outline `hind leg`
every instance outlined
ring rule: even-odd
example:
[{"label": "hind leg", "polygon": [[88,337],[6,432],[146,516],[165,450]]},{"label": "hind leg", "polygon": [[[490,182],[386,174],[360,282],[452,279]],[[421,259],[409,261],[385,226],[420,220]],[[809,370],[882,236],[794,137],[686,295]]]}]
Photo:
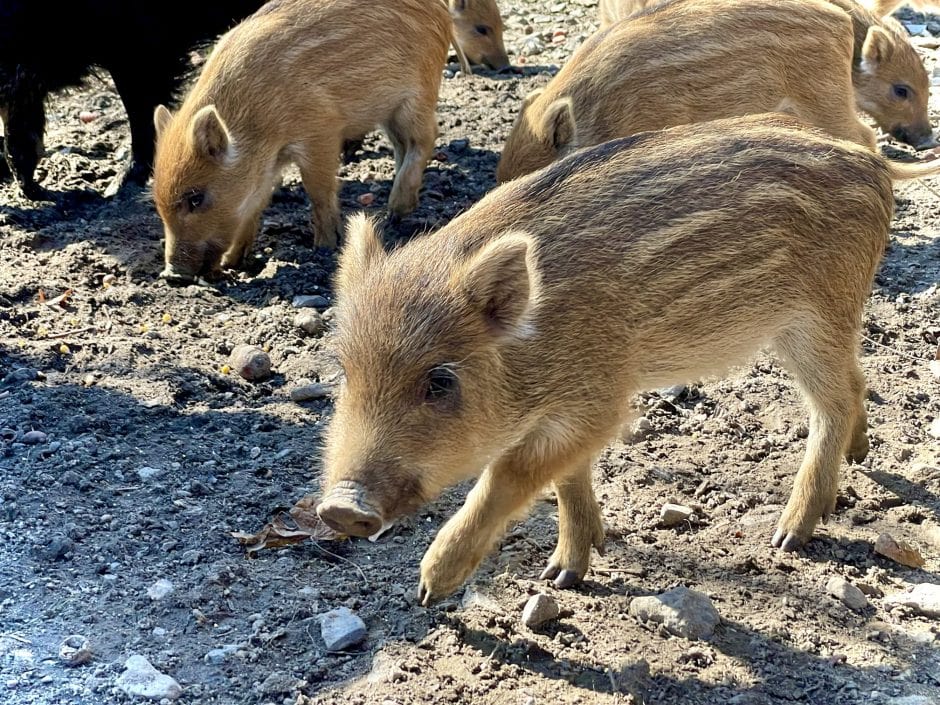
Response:
[{"label": "hind leg", "polygon": [[300,170],[303,184],[311,203],[311,220],[314,236],[314,244],[319,247],[336,248],[340,234],[341,223],[339,197],[339,182],[337,174],[340,164],[342,140],[339,134],[325,134],[309,139],[302,146],[301,153],[295,154],[295,160]]},{"label": "hind leg", "polygon": [[437,135],[435,104],[415,100],[407,102],[398,108],[393,116],[383,127],[392,142],[395,153],[396,173],[389,201],[389,208],[393,217],[400,217],[408,214],[417,206],[419,191],[422,183],[424,170],[431,155]]},{"label": "hind leg", "polygon": [[5,92],[8,102],[4,110],[5,156],[10,168],[24,195],[31,200],[42,200],[49,195],[35,180],[34,172],[44,152],[43,142],[45,125],[44,101],[46,94],[38,79],[22,66],[17,66],[8,72],[4,70]]},{"label": "hind leg", "polygon": [[825,520],[835,508],[842,455],[855,459],[867,452],[866,419],[863,404],[865,385],[855,352],[853,329],[824,322],[784,333],[775,341],[777,349],[794,375],[809,407],[810,427],[804,459],[795,479],[794,486],[772,541],[775,547],[791,551],[809,540],[820,518]]}]

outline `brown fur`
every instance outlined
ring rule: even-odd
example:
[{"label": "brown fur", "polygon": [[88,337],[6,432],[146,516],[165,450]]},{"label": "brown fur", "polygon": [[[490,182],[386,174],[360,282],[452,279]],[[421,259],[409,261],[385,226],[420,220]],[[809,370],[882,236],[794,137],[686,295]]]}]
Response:
[{"label": "brown fur", "polygon": [[503,42],[503,22],[495,0],[448,0],[449,9],[453,19],[455,40],[471,64],[484,64],[493,70],[503,70],[511,65]]},{"label": "brown fur", "polygon": [[[338,353],[346,374],[327,439],[321,517],[341,530],[350,530],[330,492],[342,482],[365,493],[361,512],[390,521],[438,495],[444,488],[483,472],[462,509],[442,528],[421,564],[424,596],[441,597],[458,588],[543,487],[552,482],[559,497],[560,536],[545,575],[566,586],[586,573],[592,545],[600,547],[605,533],[590,484],[591,463],[630,417],[631,397],[640,391],[719,373],[768,344],[774,348],[791,371],[810,408],[808,449],[773,543],[790,549],[810,538],[818,520],[834,511],[841,456],[860,461],[867,452],[864,381],[856,357],[861,313],[886,243],[893,210],[892,180],[939,172],[940,166],[897,167],[870,150],[805,129],[794,119],[777,114],[744,117],[640,134],[577,152],[549,168],[502,186],[438,232],[386,253],[370,220],[353,218],[337,278]],[[457,392],[434,393],[448,373],[454,374]]]},{"label": "brown fur", "polygon": [[661,0],[601,0],[598,4],[599,25],[601,29],[605,28],[610,25],[654,4]]},{"label": "brown fur", "polygon": [[[852,0],[672,0],[654,6],[591,36],[574,54],[547,86],[527,97],[504,147],[496,178],[502,182],[541,167],[573,149],[641,131],[785,107],[790,112],[840,138],[848,139],[875,148],[875,134],[856,116],[856,104],[870,112],[884,129],[919,140],[926,124],[926,105],[912,109],[927,92],[927,76],[912,46],[895,33],[881,26],[865,29],[877,35],[872,47],[860,53],[872,59],[853,68],[857,28],[877,20],[859,6],[852,16],[837,5]],[[910,77],[912,100],[902,106],[887,95],[901,75]]]},{"label": "brown fur", "polygon": [[[296,162],[312,205],[312,223],[316,244],[334,248],[340,223],[337,172],[343,140],[359,138],[380,123],[394,145],[397,171],[388,206],[394,215],[404,215],[416,206],[424,169],[437,135],[436,104],[442,69],[451,39],[451,20],[443,3],[420,0],[374,0],[365,12],[359,0],[282,0],[270,3],[222,37],[176,115],[161,106],[155,114],[158,136],[153,187],[154,200],[166,228],[166,276],[188,279],[239,264],[253,243],[262,213],[285,165]],[[378,65],[395,67],[377,79],[374,68]],[[188,203],[197,191],[204,201],[194,208]]]}]

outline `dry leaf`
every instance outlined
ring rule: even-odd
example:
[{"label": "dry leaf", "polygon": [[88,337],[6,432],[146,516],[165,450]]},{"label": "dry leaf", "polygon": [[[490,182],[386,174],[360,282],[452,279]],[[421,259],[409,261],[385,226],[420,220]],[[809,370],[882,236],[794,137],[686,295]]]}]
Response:
[{"label": "dry leaf", "polygon": [[297,502],[287,513],[278,512],[272,521],[264,525],[261,530],[253,534],[245,532],[231,532],[232,537],[245,546],[246,554],[250,557],[262,550],[300,543],[309,539],[315,541],[330,541],[343,539],[345,536],[336,532],[323,523],[317,515],[315,509],[318,499],[315,495],[307,495]]},{"label": "dry leaf", "polygon": [[883,532],[877,539],[874,546],[875,552],[896,562],[902,565],[914,568],[921,567],[926,563],[918,550],[907,543],[903,541],[898,541],[889,534]]}]

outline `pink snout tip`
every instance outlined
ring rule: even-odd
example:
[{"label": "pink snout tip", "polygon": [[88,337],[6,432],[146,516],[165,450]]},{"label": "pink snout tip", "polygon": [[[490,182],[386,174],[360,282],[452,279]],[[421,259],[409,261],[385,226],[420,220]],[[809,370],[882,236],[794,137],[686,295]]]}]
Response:
[{"label": "pink snout tip", "polygon": [[377,533],[383,526],[382,518],[375,512],[354,499],[344,495],[337,496],[330,494],[316,508],[317,514],[322,521],[335,531],[351,536],[362,537],[368,537]]}]

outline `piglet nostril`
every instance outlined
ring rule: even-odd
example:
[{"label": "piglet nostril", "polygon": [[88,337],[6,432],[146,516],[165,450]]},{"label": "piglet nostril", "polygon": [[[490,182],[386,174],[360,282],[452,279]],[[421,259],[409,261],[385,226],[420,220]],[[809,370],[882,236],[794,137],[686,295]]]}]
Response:
[{"label": "piglet nostril", "polygon": [[366,537],[373,535],[382,527],[382,518],[373,512],[366,511],[343,499],[332,499],[328,498],[317,507],[317,513],[321,520],[334,530],[351,536]]}]

